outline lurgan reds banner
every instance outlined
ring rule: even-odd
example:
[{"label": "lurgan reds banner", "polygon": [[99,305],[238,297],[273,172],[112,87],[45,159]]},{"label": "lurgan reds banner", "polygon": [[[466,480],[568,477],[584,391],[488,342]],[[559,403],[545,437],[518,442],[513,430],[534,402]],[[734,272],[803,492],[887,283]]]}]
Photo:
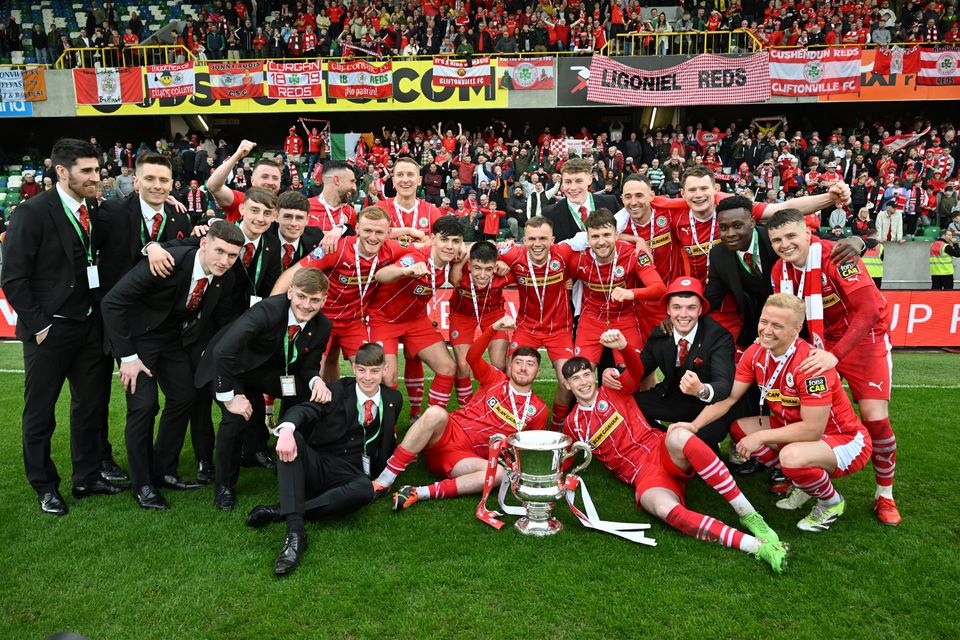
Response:
[{"label": "lurgan reds banner", "polygon": [[675,66],[655,71],[647,71],[627,66],[605,56],[595,55],[591,61],[587,86],[587,99],[595,103],[643,106],[666,106],[712,104],[733,104],[767,101],[770,96],[769,60],[766,52],[733,58],[704,53]]},{"label": "lurgan reds banner", "polygon": [[828,95],[859,92],[861,69],[861,49],[857,47],[842,47],[826,49],[770,49],[770,73],[771,91],[772,95],[797,96],[809,96]]}]

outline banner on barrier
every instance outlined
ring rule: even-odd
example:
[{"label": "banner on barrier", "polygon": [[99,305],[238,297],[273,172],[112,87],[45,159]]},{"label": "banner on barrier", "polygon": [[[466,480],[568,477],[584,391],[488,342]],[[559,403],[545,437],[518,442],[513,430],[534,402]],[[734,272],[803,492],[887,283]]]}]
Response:
[{"label": "banner on barrier", "polygon": [[146,67],[147,87],[147,96],[155,99],[190,95],[194,92],[195,82],[194,63],[190,61],[176,64],[153,65]]},{"label": "banner on barrier", "polygon": [[922,49],[920,56],[920,66],[916,81],[918,85],[951,86],[960,84],[960,48],[952,47],[935,47],[930,50]]},{"label": "banner on barrier", "polygon": [[858,46],[826,49],[770,49],[770,73],[771,91],[772,95],[797,96],[815,96],[858,92],[860,87],[861,59],[861,50]]},{"label": "banner on barrier", "polygon": [[499,57],[498,62],[498,67],[503,70],[503,75],[500,80],[500,86],[507,89],[520,90],[535,90],[554,89],[554,58],[550,57],[516,58],[509,58]]},{"label": "banner on barrier", "polygon": [[445,57],[434,57],[433,62],[433,86],[438,87],[475,87],[488,86],[491,80],[490,73],[490,59],[487,55],[467,61],[463,61]]},{"label": "banner on barrier", "polygon": [[770,96],[770,69],[767,51],[742,57],[726,57],[709,54],[699,55],[676,66],[650,71],[630,67],[605,56],[594,55],[590,65],[587,86],[587,99],[592,102],[607,104],[620,104],[640,106],[665,106],[711,104],[736,104],[767,101]]},{"label": "banner on barrier", "polygon": [[[264,96],[264,63],[260,61],[240,62],[210,63],[207,71],[211,97],[216,100],[229,100],[246,99]],[[199,84],[195,92],[200,91]]]},{"label": "banner on barrier", "polygon": [[267,62],[266,67],[268,97],[277,98],[315,99],[322,97],[322,63],[319,59],[311,62],[295,63],[281,63]]},{"label": "banner on barrier", "polygon": [[329,62],[327,77],[329,96],[335,98],[351,99],[358,98],[370,98],[374,99],[387,98],[391,96],[393,87],[392,75],[392,63],[388,61],[379,67],[363,60],[356,60],[343,63],[335,62]]}]

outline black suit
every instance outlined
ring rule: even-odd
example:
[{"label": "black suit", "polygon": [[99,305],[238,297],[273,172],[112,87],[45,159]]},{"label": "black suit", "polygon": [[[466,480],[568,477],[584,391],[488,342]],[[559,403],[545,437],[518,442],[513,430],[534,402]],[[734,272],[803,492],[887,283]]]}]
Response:
[{"label": "black suit", "polygon": [[[567,199],[564,198],[543,210],[543,215],[553,222],[553,230],[556,242],[567,240],[575,236],[581,229],[574,219],[569,207]],[[593,211],[604,207],[615,213],[622,207],[615,196],[600,194],[592,194],[594,205]]]},{"label": "black suit", "polygon": [[[402,409],[403,399],[398,391],[384,385],[380,386],[382,413],[378,412],[372,424],[364,428],[360,421],[355,378],[347,377],[330,384],[332,400],[328,403],[305,402],[292,408],[284,414],[283,422],[291,422],[296,426],[297,456],[292,462],[278,462],[278,477],[281,515],[300,514],[312,519],[349,513],[373,501],[374,495],[371,480],[382,472],[396,445],[396,421]],[[362,457],[365,451],[370,460],[370,476],[363,471]]]},{"label": "black suit", "polygon": [[[652,389],[636,393],[635,398],[638,406],[650,424],[656,426],[659,421],[673,422],[693,420],[707,404],[695,397],[680,391],[680,380],[687,370],[694,371],[703,383],[710,384],[714,392],[712,402],[718,402],[728,397],[732,388],[734,377],[734,347],[732,337],[728,331],[709,317],[700,317],[693,341],[689,346],[686,361],[677,365],[678,349],[672,332],[668,334],[658,327],[652,333],[640,355],[645,371],[636,378],[641,379],[659,368],[665,378]],[[701,429],[697,435],[715,450],[726,436],[730,421],[722,418]]]},{"label": "black suit", "polygon": [[[146,242],[150,240],[150,230],[146,225],[142,216],[139,196],[136,192],[121,200],[110,200],[103,202],[94,214],[102,231],[95,239],[100,269],[101,289],[104,296],[131,269],[143,258],[141,252]],[[186,215],[177,213],[171,206],[165,204],[164,209],[166,220],[156,241],[162,242],[189,237],[193,228]]]},{"label": "black suit", "polygon": [[[177,474],[179,456],[196,395],[192,372],[215,317],[228,312],[225,293],[233,287],[233,274],[229,272],[223,277],[213,277],[206,289],[197,310],[189,311],[185,306],[192,289],[192,277],[198,250],[191,247],[178,247],[170,250],[174,263],[173,273],[167,278],[152,276],[147,262],[141,262],[117,283],[102,301],[105,330],[114,355],[119,359],[136,354],[154,376],[139,375],[135,393],[127,392],[126,442],[131,481],[137,487],[151,483],[158,477]],[[152,442],[154,421],[159,407],[158,384],[166,399],[157,434],[156,456]]]},{"label": "black suit", "polygon": [[[294,264],[311,252],[319,245],[323,238],[323,231],[318,227],[310,226],[306,226],[297,246],[292,255],[290,261],[290,265]],[[279,225],[275,222],[271,227],[269,233],[275,235],[278,239],[280,243],[281,269],[284,270],[290,267],[283,267],[284,244],[286,242],[279,233]]]},{"label": "black suit", "polygon": [[737,254],[722,244],[713,247],[710,252],[708,283],[705,290],[705,297],[713,309],[718,309],[727,293],[732,293],[738,306],[743,321],[740,333],[735,344],[744,349],[754,342],[757,336],[757,327],[761,311],[767,297],[773,293],[771,276],[772,268],[778,258],[773,249],[766,229],[762,227],[756,227],[760,262],[760,270],[747,271]]},{"label": "black suit", "polygon": [[[109,388],[105,383],[112,363],[102,350],[102,328],[98,306],[99,291],[88,287],[87,268],[88,258],[100,229],[93,215],[90,221],[93,240],[69,220],[77,220],[67,211],[56,187],[40,194],[18,206],[9,224],[3,248],[2,288],[17,315],[16,336],[23,342],[25,377],[24,406],[22,423],[24,463],[28,480],[38,493],[58,490],[60,479],[50,454],[51,440],[55,427],[55,407],[64,382],[69,379],[72,398],[70,413],[71,446],[74,485],[84,485],[97,477],[105,449]],[[34,336],[50,327],[41,345]],[[92,211],[93,203],[88,201],[87,208]]]},{"label": "black suit", "polygon": [[[217,443],[217,484],[235,487],[241,460],[241,434],[250,423],[255,426],[251,431],[262,431],[265,435],[263,393],[282,399],[280,379],[285,369],[284,338],[287,334],[290,303],[286,295],[282,294],[265,299],[247,311],[231,324],[223,329],[211,340],[196,372],[195,382],[198,387],[211,385],[216,394],[231,392],[237,395],[244,394],[253,406],[253,415],[249,422],[224,408]],[[287,397],[284,402],[285,408],[306,401],[310,396],[309,382],[320,375],[319,369],[331,330],[331,321],[319,312],[300,332],[293,344],[291,362],[285,371],[296,378],[296,395]]]}]

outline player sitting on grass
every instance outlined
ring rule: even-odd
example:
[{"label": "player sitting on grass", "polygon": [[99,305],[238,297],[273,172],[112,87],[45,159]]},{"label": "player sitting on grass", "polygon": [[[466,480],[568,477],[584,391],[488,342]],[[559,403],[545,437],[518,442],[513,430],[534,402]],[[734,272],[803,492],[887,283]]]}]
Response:
[{"label": "player sitting on grass", "polygon": [[761,388],[761,404],[769,404],[770,416],[745,417],[735,422],[729,431],[743,457],[754,457],[769,467],[779,464],[796,488],[788,497],[777,502],[777,506],[784,509],[797,509],[813,496],[818,499],[810,514],[797,524],[800,529],[813,532],[825,531],[845,511],[845,501],[830,480],[851,474],[862,468],[870,458],[872,446],[869,434],[854,412],[835,369],[830,368],[818,373],[804,373],[801,366],[814,347],[798,337],[804,323],[804,302],[792,295],[780,293],[769,296],[762,311],[758,326],[759,341],[748,348],[739,362],[732,391],[727,399],[706,407],[692,423],[674,423],[670,428],[671,432],[695,431],[727,413],[755,382]]},{"label": "player sitting on grass", "polygon": [[[564,421],[564,432],[576,441],[586,442],[592,448],[594,456],[619,479],[633,485],[638,506],[690,537],[714,541],[751,554],[769,564],[776,573],[783,573],[787,558],[787,548],[742,493],[725,466],[708,446],[687,429],[673,429],[667,434],[650,427],[639,410],[632,396],[638,384],[637,375],[642,375],[643,367],[636,349],[627,346],[627,341],[619,329],[605,331],[600,337],[600,344],[620,352],[627,367],[621,378],[622,390],[597,386],[595,369],[587,359],[579,356],[569,359],[563,366],[564,383],[578,402]],[[695,473],[728,501],[752,535],[746,534],[711,517],[688,510],[683,503],[687,480]]]},{"label": "player sitting on grass", "polygon": [[[471,347],[467,355],[467,361],[480,386],[465,408],[449,413],[439,406],[432,406],[411,426],[387,463],[386,468],[373,482],[376,494],[381,495],[387,491],[394,480],[422,451],[431,472],[444,479],[428,486],[415,487],[407,485],[394,494],[393,509],[399,511],[410,507],[420,500],[450,498],[463,494],[479,493],[483,487],[490,437],[496,434],[509,434],[525,430],[544,429],[547,421],[547,405],[530,390],[539,373],[540,354],[532,347],[520,347],[510,355],[506,375],[483,360],[483,354],[496,334],[515,328],[515,318],[505,316],[487,328]],[[502,472],[498,471],[497,484],[502,480]]]}]

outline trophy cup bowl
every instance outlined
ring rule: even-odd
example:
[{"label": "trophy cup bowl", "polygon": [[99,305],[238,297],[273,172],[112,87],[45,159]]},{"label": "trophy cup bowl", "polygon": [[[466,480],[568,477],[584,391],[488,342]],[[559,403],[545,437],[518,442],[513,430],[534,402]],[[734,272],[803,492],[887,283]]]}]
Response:
[{"label": "trophy cup bowl", "polygon": [[513,495],[523,504],[527,515],[516,521],[515,526],[522,534],[542,537],[555,534],[562,529],[562,525],[552,514],[555,502],[563,497],[565,493],[563,467],[565,461],[575,456],[579,450],[583,455],[583,461],[570,471],[570,475],[577,475],[591,462],[592,454],[589,446],[581,442],[573,443],[570,437],[556,432],[536,430],[518,432],[509,436],[496,435],[491,438],[491,444],[497,440],[507,439],[499,461],[504,468],[506,475],[503,482],[508,482]]}]

